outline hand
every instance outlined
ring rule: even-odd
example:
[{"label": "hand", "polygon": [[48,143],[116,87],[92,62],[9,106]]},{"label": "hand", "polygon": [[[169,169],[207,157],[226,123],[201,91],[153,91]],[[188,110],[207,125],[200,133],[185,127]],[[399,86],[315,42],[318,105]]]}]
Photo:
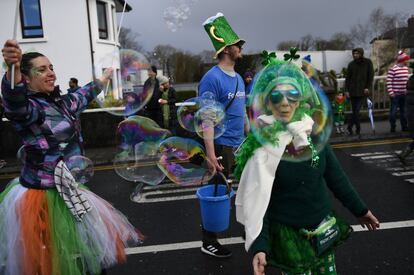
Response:
[{"label": "hand", "polygon": [[16,70],[20,70],[20,65],[22,57],[22,52],[16,40],[7,40],[4,45],[3,50],[2,48],[2,53],[4,60],[8,67],[10,67],[14,64]]},{"label": "hand", "polygon": [[364,89],[364,95],[368,96],[369,94],[369,89],[365,88],[367,89]]},{"label": "hand", "polygon": [[164,99],[161,99],[161,97],[158,101],[161,105],[168,104],[168,101]]},{"label": "hand", "polygon": [[350,98],[350,96],[349,92],[345,92],[345,96],[346,98]]},{"label": "hand", "polygon": [[216,154],[211,154],[213,155],[207,155],[209,169],[213,172],[214,172],[214,170],[218,172],[222,172],[224,168],[220,162],[218,161],[222,159],[223,158],[218,158],[214,155]]},{"label": "hand", "polygon": [[267,264],[266,258],[266,254],[263,252],[258,252],[254,257],[252,263],[253,265],[254,275],[265,275],[265,267]]},{"label": "hand", "polygon": [[362,217],[358,218],[360,223],[363,228],[365,228],[367,227],[369,231],[375,230],[380,227],[380,224],[377,218],[372,214],[370,210],[369,210],[367,214]]},{"label": "hand", "polygon": [[108,83],[110,80],[112,78],[114,69],[110,67],[105,69],[102,75],[99,79],[102,83],[104,85],[108,84]]}]

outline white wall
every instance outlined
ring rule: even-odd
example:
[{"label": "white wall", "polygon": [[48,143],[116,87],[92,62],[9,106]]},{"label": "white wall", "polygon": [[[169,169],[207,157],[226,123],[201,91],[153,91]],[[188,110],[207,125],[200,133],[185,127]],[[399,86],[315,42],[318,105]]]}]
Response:
[{"label": "white wall", "polygon": [[[20,23],[20,19],[18,20],[17,39],[23,51],[37,51],[42,53],[47,56],[54,65],[57,76],[57,85],[60,85],[61,91],[66,91],[70,77],[77,77],[81,86],[93,80],[92,71],[91,51],[89,33],[87,9],[87,2],[83,0],[40,0],[44,38],[28,39],[22,39]],[[115,40],[116,24],[116,20],[113,20],[111,12],[109,12],[108,25],[110,40],[99,40],[96,4],[96,0],[86,0],[89,1],[93,48],[95,52],[94,56],[96,65],[104,57],[118,50]],[[14,19],[16,0],[0,0],[0,25],[3,26],[0,30],[0,45],[3,45],[5,40],[11,38],[13,34]],[[102,0],[107,2],[109,7],[114,4],[114,0]],[[4,69],[0,67],[0,73],[4,74]],[[119,60],[116,60],[117,66],[119,69]],[[115,21],[115,25],[112,25],[112,21]],[[99,75],[100,71],[98,67]]]},{"label": "white wall", "polygon": [[[319,70],[324,72],[334,70],[338,73],[342,72],[342,68],[346,68],[351,60],[352,61],[352,50],[346,50],[342,51],[300,51],[296,52],[301,56],[295,63],[299,66],[301,66],[302,58],[307,55],[311,55],[311,60],[314,67]],[[283,59],[283,55],[289,51],[276,51],[276,54],[279,59]]]}]

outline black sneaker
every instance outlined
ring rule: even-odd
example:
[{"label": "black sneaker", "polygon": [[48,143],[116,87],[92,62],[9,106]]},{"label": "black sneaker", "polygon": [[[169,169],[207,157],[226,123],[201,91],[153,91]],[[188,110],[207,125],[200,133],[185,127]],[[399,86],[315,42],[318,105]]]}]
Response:
[{"label": "black sneaker", "polygon": [[232,256],[232,252],[225,247],[220,244],[221,243],[216,242],[213,242],[209,243],[203,243],[202,247],[201,248],[201,252],[218,258],[227,258],[231,256]]}]

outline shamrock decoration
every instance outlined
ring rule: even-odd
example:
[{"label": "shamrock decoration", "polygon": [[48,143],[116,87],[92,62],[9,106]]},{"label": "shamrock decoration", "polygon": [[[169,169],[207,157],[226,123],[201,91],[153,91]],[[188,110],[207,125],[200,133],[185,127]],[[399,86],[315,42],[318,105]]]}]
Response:
[{"label": "shamrock decoration", "polygon": [[297,49],[299,48],[293,47],[290,48],[290,53],[284,54],[284,60],[287,61],[297,60],[300,56],[297,54],[295,53],[299,50]]},{"label": "shamrock decoration", "polygon": [[265,49],[261,54],[262,60],[261,64],[264,66],[268,65],[269,64],[273,63],[274,60],[276,60],[276,54],[277,53],[273,52],[268,53]]}]

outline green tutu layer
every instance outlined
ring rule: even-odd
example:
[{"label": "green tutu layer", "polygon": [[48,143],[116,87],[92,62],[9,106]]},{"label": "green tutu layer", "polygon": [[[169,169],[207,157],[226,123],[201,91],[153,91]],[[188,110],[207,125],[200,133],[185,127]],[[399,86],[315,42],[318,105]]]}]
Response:
[{"label": "green tutu layer", "polygon": [[318,257],[315,252],[310,241],[302,234],[298,230],[286,225],[275,223],[270,223],[270,244],[271,250],[267,258],[268,263],[288,273],[303,273],[308,271],[315,267],[320,260],[330,253],[332,253],[334,248],[348,239],[353,230],[346,222],[334,214],[331,214],[336,218],[340,233],[340,237],[333,247],[329,249],[323,254]]}]

